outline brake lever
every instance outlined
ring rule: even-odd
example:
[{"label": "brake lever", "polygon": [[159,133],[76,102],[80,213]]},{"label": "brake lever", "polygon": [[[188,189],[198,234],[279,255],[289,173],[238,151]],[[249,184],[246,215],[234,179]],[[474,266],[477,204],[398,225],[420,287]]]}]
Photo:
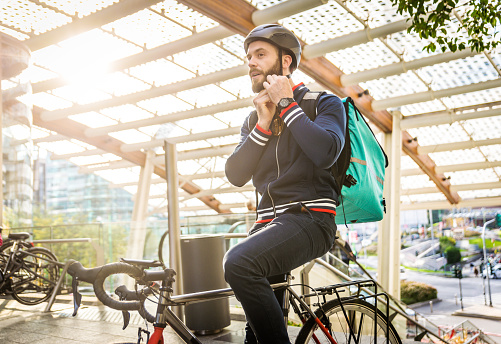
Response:
[{"label": "brake lever", "polygon": [[73,276],[72,281],[73,302],[74,307],[74,311],[72,315],[72,316],[76,316],[76,315],[81,304],[82,296],[78,291],[78,280],[76,276]]},{"label": "brake lever", "polygon": [[[123,326],[122,330],[125,330],[129,324],[130,320],[130,313],[127,311],[122,311],[123,321]],[[126,300],[126,297],[124,293],[120,292],[120,287],[115,290],[115,295],[116,293],[119,297],[120,302],[121,301]]]},{"label": "brake lever", "polygon": [[122,313],[124,324],[122,330],[125,330],[129,324],[130,320],[130,315],[129,311],[122,311]]}]

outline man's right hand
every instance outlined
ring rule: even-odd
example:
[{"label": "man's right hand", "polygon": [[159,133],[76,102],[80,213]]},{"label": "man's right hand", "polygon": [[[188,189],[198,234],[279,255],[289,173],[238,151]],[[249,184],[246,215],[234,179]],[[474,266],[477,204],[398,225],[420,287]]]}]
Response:
[{"label": "man's right hand", "polygon": [[253,100],[254,106],[255,106],[258,118],[258,125],[264,130],[269,130],[269,128],[273,119],[274,115],[276,111],[276,106],[271,100],[266,90],[261,90],[258,94]]}]

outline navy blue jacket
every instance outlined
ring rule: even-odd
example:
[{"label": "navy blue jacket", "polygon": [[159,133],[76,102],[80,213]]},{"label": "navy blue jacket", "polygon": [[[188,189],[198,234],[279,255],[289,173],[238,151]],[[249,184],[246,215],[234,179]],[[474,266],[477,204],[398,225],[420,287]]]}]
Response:
[{"label": "navy blue jacket", "polygon": [[[273,136],[271,131],[265,131],[257,125],[253,128],[249,128],[249,116],[245,121],[241,129],[241,136],[239,144],[227,160],[225,170],[228,179],[234,186],[243,186],[252,178],[254,186],[262,197],[257,208],[258,212],[258,222],[268,222],[294,205],[300,202],[310,210],[334,213],[338,196],[334,190],[334,179],[329,170],[339,156],[345,141],[346,117],[343,103],[337,96],[330,94],[323,94],[317,106],[317,115],[314,121],[310,120],[296,102],[292,104],[280,114],[285,123],[282,133],[278,136]],[[302,83],[293,88],[295,101],[300,101],[308,90]]]}]

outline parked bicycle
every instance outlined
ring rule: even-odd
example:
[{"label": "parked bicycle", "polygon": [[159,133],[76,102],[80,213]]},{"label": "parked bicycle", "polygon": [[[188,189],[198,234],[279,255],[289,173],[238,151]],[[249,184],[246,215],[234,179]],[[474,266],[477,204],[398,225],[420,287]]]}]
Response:
[{"label": "parked bicycle", "polygon": [[59,265],[57,258],[50,250],[42,247],[34,247],[31,242],[25,241],[30,237],[29,233],[21,232],[23,233],[10,233],[0,248],[0,295],[10,295],[19,302],[26,305],[35,305],[43,302],[49,299],[57,283],[59,276]]},{"label": "parked bicycle", "polygon": [[[139,328],[139,335],[145,331],[148,335],[147,344],[163,344],[163,330],[168,324],[185,343],[202,343],[175,314],[171,307],[232,296],[234,292],[229,288],[173,296],[173,285],[176,273],[171,269],[152,271],[148,268],[163,267],[160,261],[122,259],[121,262],[107,264],[96,268],[86,269],[77,260],[69,263],[68,272],[73,278],[72,284],[74,299],[74,315],[76,315],[81,301],[81,296],[78,292],[78,281],[92,283],[97,298],[106,306],[123,311],[124,319],[124,330],[128,324],[130,316],[128,311],[138,311],[141,316],[149,322],[154,324],[154,332],[150,337],[149,332]],[[288,276],[288,281],[271,286],[276,290],[285,289],[284,297],[285,303],[284,314],[288,315],[291,307],[303,324],[295,343],[329,343],[341,344],[382,343],[401,344],[401,340],[389,319],[389,309],[383,312],[377,308],[381,298],[388,304],[388,295],[377,292],[377,285],[371,280],[349,282],[317,288],[309,288],[310,294],[299,295],[295,292]],[[104,280],[113,274],[127,274],[135,280],[136,286],[134,291],[129,290],[123,285],[114,290],[119,300],[110,297],[104,289]],[[145,306],[145,299],[154,294],[158,298],[155,316],[150,314]],[[374,288],[374,293],[370,295],[362,292],[366,288]],[[350,290],[351,296],[342,298],[340,294]],[[313,312],[309,303],[319,308]],[[162,281],[160,286],[152,281]]]}]

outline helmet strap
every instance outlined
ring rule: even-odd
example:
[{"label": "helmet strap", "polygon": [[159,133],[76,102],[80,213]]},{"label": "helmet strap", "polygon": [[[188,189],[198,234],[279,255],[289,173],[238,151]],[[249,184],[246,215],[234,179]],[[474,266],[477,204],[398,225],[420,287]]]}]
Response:
[{"label": "helmet strap", "polygon": [[282,77],[283,73],[283,69],[282,56],[282,50],[281,48],[277,49],[279,50],[278,57],[279,57],[280,69],[280,74]]}]

